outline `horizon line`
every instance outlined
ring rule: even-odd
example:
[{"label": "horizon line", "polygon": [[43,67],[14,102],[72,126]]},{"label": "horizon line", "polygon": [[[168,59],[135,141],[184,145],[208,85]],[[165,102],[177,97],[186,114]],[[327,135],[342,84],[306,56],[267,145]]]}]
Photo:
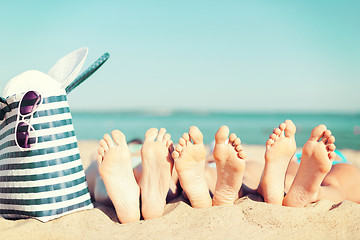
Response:
[{"label": "horizon line", "polygon": [[215,109],[211,110],[211,109],[207,110],[201,109],[202,110],[190,109],[131,109],[106,109],[101,110],[81,109],[75,109],[71,112],[78,114],[85,114],[89,113],[89,114],[93,113],[98,114],[114,114],[123,113],[134,114],[132,113],[141,114],[155,114],[164,115],[180,113],[189,114],[212,114],[216,113],[225,114],[329,114],[334,115],[339,114],[360,115],[360,110],[356,110],[352,111],[348,110],[342,111],[335,111],[325,110],[321,111],[317,110],[295,110],[291,111],[287,110],[223,110]]}]

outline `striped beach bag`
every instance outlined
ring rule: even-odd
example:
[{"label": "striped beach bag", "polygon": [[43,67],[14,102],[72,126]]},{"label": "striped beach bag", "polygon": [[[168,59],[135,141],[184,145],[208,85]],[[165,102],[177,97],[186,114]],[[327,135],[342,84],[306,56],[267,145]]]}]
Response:
[{"label": "striped beach bag", "polygon": [[93,208],[79,152],[67,98],[67,94],[90,75],[108,59],[109,55],[105,54],[83,73],[78,75],[87,55],[87,48],[83,48],[69,54],[58,61],[50,70],[48,74],[37,71],[28,71],[21,74],[9,81],[5,88],[1,99],[0,124],[0,215],[9,219],[27,218],[32,217],[45,222],[76,211]]}]

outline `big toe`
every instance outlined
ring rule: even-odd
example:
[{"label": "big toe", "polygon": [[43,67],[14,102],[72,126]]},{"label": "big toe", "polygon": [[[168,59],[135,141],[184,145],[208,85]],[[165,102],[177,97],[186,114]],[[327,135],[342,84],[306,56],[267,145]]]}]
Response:
[{"label": "big toe", "polygon": [[215,139],[216,143],[223,143],[228,139],[229,133],[230,132],[228,127],[224,125],[220,127],[215,135]]},{"label": "big toe", "polygon": [[150,128],[150,129],[146,131],[145,136],[145,141],[155,141],[156,138],[158,134],[158,129],[154,128]]},{"label": "big toe", "polygon": [[319,125],[312,130],[311,135],[309,139],[311,141],[319,141],[322,137],[327,128],[326,127],[326,126],[322,124],[320,125]]},{"label": "big toe", "polygon": [[285,131],[285,136],[288,137],[293,137],[295,135],[296,131],[296,127],[294,123],[290,120],[287,120],[285,121],[286,127],[284,131]]},{"label": "big toe", "polygon": [[196,126],[192,126],[191,128],[190,126],[189,133],[190,137],[192,140],[194,144],[199,144],[203,142],[203,135],[200,130]]},{"label": "big toe", "polygon": [[113,130],[111,133],[112,136],[116,144],[120,145],[122,144],[126,144],[126,138],[125,136],[121,131],[117,130]]}]

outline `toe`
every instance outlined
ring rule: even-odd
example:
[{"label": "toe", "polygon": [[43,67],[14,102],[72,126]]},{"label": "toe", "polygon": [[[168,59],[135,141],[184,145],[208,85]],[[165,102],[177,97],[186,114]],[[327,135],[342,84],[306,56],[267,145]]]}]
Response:
[{"label": "toe", "polygon": [[190,137],[188,133],[184,133],[182,137],[186,142],[189,142],[190,141]]},{"label": "toe", "polygon": [[151,141],[151,142],[155,141],[156,138],[158,134],[158,129],[154,128],[150,128],[150,129],[146,131],[145,136],[145,141]]},{"label": "toe", "polygon": [[327,150],[330,151],[335,151],[336,147],[334,144],[330,144],[327,146]]},{"label": "toe", "polygon": [[160,128],[159,132],[158,133],[157,139],[155,140],[159,141],[163,141],[164,136],[166,133],[166,129],[164,128]]},{"label": "toe", "polygon": [[282,132],[283,131],[285,130],[287,125],[286,125],[285,121],[283,124],[282,122],[279,126],[279,128]]},{"label": "toe", "polygon": [[125,144],[126,144],[126,138],[124,134],[120,131],[119,130],[115,130],[111,132],[113,138],[116,144],[120,145]]},{"label": "toe", "polygon": [[190,126],[189,133],[190,137],[192,140],[194,144],[201,144],[203,141],[203,135],[200,130],[196,126],[192,126],[191,128]]},{"label": "toe", "polygon": [[241,159],[245,159],[247,156],[247,155],[246,151],[240,151],[239,153],[238,151],[238,155]]},{"label": "toe", "polygon": [[270,135],[270,140],[271,138],[274,142],[278,137],[278,135],[277,135],[273,133],[273,134]]},{"label": "toe", "polygon": [[237,137],[235,133],[231,133],[229,137],[228,143],[232,146],[234,145],[234,141],[235,141]]},{"label": "toe", "polygon": [[181,145],[177,145],[175,149],[177,152],[181,153],[183,149],[183,147]]},{"label": "toe", "polygon": [[281,128],[275,128],[273,131],[273,133],[279,136],[281,134],[282,130],[279,129]]},{"label": "toe", "polygon": [[325,144],[327,143],[328,139],[331,135],[331,131],[329,130],[325,130],[322,137],[321,141]]},{"label": "toe", "polygon": [[327,140],[326,144],[333,144],[335,141],[335,137],[334,136],[330,136]]},{"label": "toe", "polygon": [[243,146],[241,145],[239,145],[235,147],[235,150],[238,152],[243,150]]},{"label": "toe", "polygon": [[285,121],[286,127],[284,130],[285,134],[285,137],[294,137],[294,136],[296,132],[296,127],[294,123],[290,120],[287,120]]},{"label": "toe", "polygon": [[336,156],[336,153],[334,152],[330,152],[328,155],[328,156],[331,161],[335,160]]},{"label": "toe", "polygon": [[274,140],[272,139],[268,139],[266,142],[266,148],[269,148],[274,142]]},{"label": "toe", "polygon": [[99,155],[98,154],[97,160],[98,164],[101,164],[103,160],[103,157]]},{"label": "toe", "polygon": [[180,152],[174,151],[172,152],[172,156],[174,160],[178,158],[179,158],[180,154],[178,153]]},{"label": "toe", "polygon": [[332,134],[332,132],[331,131],[327,129],[326,131],[325,129],[324,136],[325,138],[329,138]]},{"label": "toe", "polygon": [[316,127],[312,130],[311,135],[309,139],[311,141],[318,141],[322,138],[324,133],[326,129],[326,126],[322,124]]},{"label": "toe", "polygon": [[180,138],[179,141],[179,145],[184,146],[186,146],[187,141],[183,138]]},{"label": "toe", "polygon": [[168,133],[166,133],[163,138],[163,140],[166,144],[171,138],[171,135]]},{"label": "toe", "polygon": [[215,142],[218,143],[226,143],[224,142],[228,139],[229,135],[229,129],[228,127],[224,125],[225,126],[221,126],[218,130],[215,135]]},{"label": "toe", "polygon": [[240,138],[236,138],[233,145],[236,147],[236,146],[240,145],[241,141]]},{"label": "toe", "polygon": [[104,139],[101,139],[100,142],[100,146],[103,148],[104,152],[108,151],[109,149],[109,147],[107,143]]},{"label": "toe", "polygon": [[106,142],[109,148],[115,147],[114,146],[114,141],[113,140],[109,134],[105,134],[103,138]]},{"label": "toe", "polygon": [[98,149],[98,154],[103,157],[105,154],[105,153],[104,149],[100,146]]}]

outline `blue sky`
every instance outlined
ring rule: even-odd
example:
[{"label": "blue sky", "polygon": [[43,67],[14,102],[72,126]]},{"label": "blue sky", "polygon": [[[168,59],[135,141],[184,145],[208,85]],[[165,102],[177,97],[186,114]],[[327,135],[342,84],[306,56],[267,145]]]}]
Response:
[{"label": "blue sky", "polygon": [[0,9],[0,57],[1,88],[13,77],[27,70],[34,69],[46,72],[59,58],[76,49],[85,46],[90,49],[85,68],[105,52],[109,52],[111,56],[108,62],[88,80],[70,94],[69,101],[73,110],[137,110],[141,109],[160,110],[198,110],[296,112],[301,111],[344,112],[360,112],[360,1],[189,1],[2,1]]}]

